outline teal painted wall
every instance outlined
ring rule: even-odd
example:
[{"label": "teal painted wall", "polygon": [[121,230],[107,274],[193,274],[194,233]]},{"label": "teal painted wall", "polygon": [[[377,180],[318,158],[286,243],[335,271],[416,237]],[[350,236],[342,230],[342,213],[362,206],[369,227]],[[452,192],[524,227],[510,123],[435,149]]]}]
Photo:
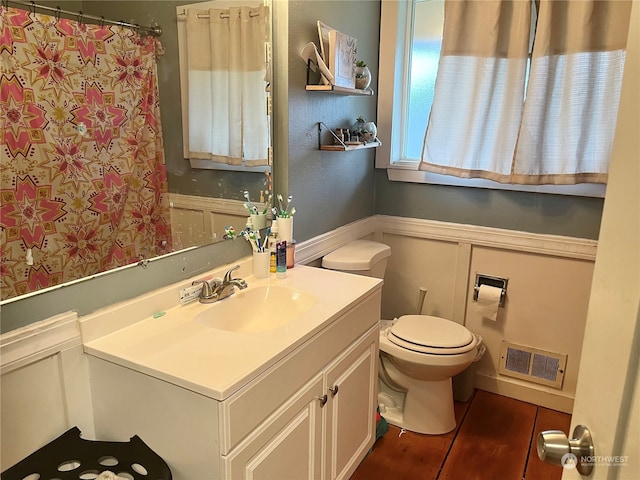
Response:
[{"label": "teal painted wall", "polygon": [[[350,127],[357,117],[362,115],[369,119],[376,119],[376,98],[332,95],[327,93],[314,93],[305,91],[306,75],[306,66],[299,54],[308,41],[318,44],[317,20],[321,21],[357,39],[358,58],[365,60],[373,72],[377,72],[379,37],[380,1],[290,1],[289,6],[289,67],[288,178],[288,190],[293,195],[297,211],[294,223],[294,235],[298,241],[308,239],[346,224],[375,214],[374,206],[375,190],[374,149],[345,152],[319,151],[317,122],[322,121],[332,128]],[[375,91],[378,85],[375,79],[371,86]]]},{"label": "teal painted wall", "polygon": [[583,197],[473,188],[394,182],[387,180],[386,170],[376,170],[376,183],[375,212],[381,214],[491,227],[545,234],[549,234],[591,239],[598,239],[604,199],[599,198]]}]

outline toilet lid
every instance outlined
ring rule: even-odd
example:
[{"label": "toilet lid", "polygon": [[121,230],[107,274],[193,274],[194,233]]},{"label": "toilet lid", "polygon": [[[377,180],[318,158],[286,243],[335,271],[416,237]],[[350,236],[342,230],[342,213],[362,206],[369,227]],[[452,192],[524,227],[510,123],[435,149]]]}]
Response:
[{"label": "toilet lid", "polygon": [[423,353],[449,355],[463,353],[474,348],[473,342],[474,338],[473,334],[463,326],[456,323],[439,317],[422,315],[407,315],[399,318],[390,329],[388,336],[389,340],[399,346]]}]

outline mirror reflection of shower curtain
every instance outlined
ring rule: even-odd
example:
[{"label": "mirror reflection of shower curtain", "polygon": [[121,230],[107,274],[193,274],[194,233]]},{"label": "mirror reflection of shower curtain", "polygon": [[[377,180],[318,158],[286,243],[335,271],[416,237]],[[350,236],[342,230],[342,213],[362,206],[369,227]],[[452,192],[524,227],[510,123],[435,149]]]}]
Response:
[{"label": "mirror reflection of shower curtain", "polygon": [[1,299],[6,299],[81,278],[171,251],[170,216],[162,139],[155,55],[161,46],[151,37],[143,39],[132,30],[117,26],[98,26],[0,6],[0,141],[0,217]]},{"label": "mirror reflection of shower curtain", "polygon": [[266,80],[265,44],[267,37],[267,6],[251,7],[244,6],[225,9],[187,10],[187,56],[188,62],[189,124],[188,153],[190,159],[206,159],[227,164],[253,166],[268,165],[269,127],[265,94]]}]

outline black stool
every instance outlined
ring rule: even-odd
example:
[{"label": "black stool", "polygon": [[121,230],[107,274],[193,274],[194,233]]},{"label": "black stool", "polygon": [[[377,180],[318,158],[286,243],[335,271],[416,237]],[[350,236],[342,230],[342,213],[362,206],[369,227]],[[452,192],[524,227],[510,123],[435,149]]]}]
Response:
[{"label": "black stool", "polygon": [[132,437],[129,442],[90,441],[80,438],[80,431],[78,427],[73,427],[62,435],[1,474],[2,480],[60,479],[61,480],[87,478],[107,470],[111,471],[117,475],[136,480],[140,479],[151,480],[172,480],[172,474],[166,462],[145,444],[137,435]]}]

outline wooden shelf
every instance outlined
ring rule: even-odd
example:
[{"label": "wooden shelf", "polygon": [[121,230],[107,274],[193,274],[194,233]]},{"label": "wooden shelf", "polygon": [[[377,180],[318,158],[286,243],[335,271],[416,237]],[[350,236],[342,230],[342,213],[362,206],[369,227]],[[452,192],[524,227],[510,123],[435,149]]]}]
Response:
[{"label": "wooden shelf", "polygon": [[[329,151],[340,151],[338,152],[357,150],[361,149],[376,148],[382,145],[379,139],[376,137],[375,141],[366,143],[351,144],[347,142],[342,142],[324,122],[318,122],[318,146],[320,150]],[[322,144],[322,128],[325,127],[338,143],[330,144]]]},{"label": "wooden shelf", "polygon": [[368,89],[366,90],[344,87],[333,85],[306,85],[306,90],[312,92],[322,92],[335,94],[349,96],[373,96],[374,94],[373,90]]},{"label": "wooden shelf", "polygon": [[[306,82],[306,91],[313,92],[321,92],[347,96],[373,96],[374,94],[373,89],[365,89],[367,90],[339,86],[328,84],[314,84],[310,83],[310,73],[312,69],[311,66],[312,62],[310,59],[307,63]],[[321,77],[324,78],[321,71],[320,73]]]},{"label": "wooden shelf", "polygon": [[331,151],[347,151],[363,149],[372,148],[376,148],[382,145],[379,140],[375,140],[377,141],[367,143],[363,143],[356,145],[342,145],[338,144],[330,145],[320,145],[320,150]]}]

